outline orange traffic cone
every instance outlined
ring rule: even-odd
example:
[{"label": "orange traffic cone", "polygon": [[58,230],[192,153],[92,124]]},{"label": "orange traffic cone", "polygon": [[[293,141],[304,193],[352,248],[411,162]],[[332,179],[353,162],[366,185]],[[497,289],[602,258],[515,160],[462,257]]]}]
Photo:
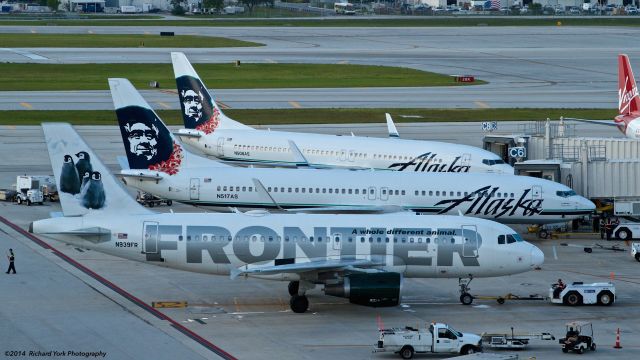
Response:
[{"label": "orange traffic cone", "polygon": [[620,330],[618,327],[616,335],[616,342],[613,348],[617,349],[621,349],[622,347],[620,343]]}]

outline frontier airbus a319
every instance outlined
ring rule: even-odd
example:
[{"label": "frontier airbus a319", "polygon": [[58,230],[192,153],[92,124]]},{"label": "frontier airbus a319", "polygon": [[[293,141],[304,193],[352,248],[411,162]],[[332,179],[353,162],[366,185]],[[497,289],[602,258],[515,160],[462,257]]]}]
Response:
[{"label": "frontier airbus a319", "polygon": [[[177,135],[186,142],[208,155],[227,161],[292,166],[307,166],[323,168],[377,169],[420,172],[476,172],[500,174],[513,174],[515,170],[494,153],[476,147],[442,142],[410,140],[395,138],[380,138],[297,133],[291,132],[257,130],[233,120],[223,113],[183,53],[173,52],[171,54],[185,128],[178,131]],[[397,130],[388,116],[389,133],[397,136]]]},{"label": "frontier airbus a319", "polygon": [[175,139],[162,121],[127,79],[108,79],[127,157],[128,169],[120,171],[126,184],[143,191],[168,199],[193,204],[290,209],[294,208],[317,212],[388,212],[402,210],[434,214],[457,214],[461,212],[467,215],[486,218],[505,223],[550,223],[570,220],[593,212],[595,205],[589,200],[578,195],[565,185],[539,178],[510,175],[498,176],[480,173],[428,173],[381,171],[355,171],[343,169],[310,169],[300,170],[276,168],[255,168],[233,167],[192,154]]},{"label": "frontier airbus a319", "polygon": [[[522,240],[515,231],[504,225],[488,220],[462,216],[389,214],[378,215],[272,214],[262,212],[218,214],[212,213],[154,213],[136,203],[69,124],[45,123],[43,130],[58,188],[69,190],[60,194],[63,216],[31,222],[29,231],[78,246],[92,249],[128,259],[199,273],[237,276],[252,276],[289,282],[290,306],[294,312],[305,312],[310,304],[305,293],[317,286],[322,286],[325,294],[349,299],[352,303],[370,306],[394,306],[399,304],[403,279],[411,277],[430,278],[455,278],[494,277],[529,271],[543,263],[544,255],[537,247]],[[91,163],[92,179],[79,186],[73,154],[80,154]],[[460,299],[468,305],[473,299],[463,281]]]}]

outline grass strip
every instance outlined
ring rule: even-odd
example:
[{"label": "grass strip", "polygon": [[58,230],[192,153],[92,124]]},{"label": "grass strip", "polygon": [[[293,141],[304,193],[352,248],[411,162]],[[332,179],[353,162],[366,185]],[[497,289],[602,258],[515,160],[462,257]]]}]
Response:
[{"label": "grass strip", "polygon": [[95,19],[81,20],[76,19],[70,20],[49,19],[37,20],[0,20],[0,25],[23,26],[159,26],[170,27],[175,26],[198,27],[233,26],[250,27],[276,26],[301,27],[465,27],[488,26],[558,26],[558,21],[563,26],[640,26],[640,17],[623,16],[617,17],[595,17],[591,18],[579,17],[550,17],[530,18],[508,17],[476,17],[472,16],[454,17],[434,17],[415,17],[378,19],[374,18],[334,17],[306,19],[215,19],[171,20],[99,20]]},{"label": "grass strip", "polygon": [[[316,88],[349,87],[389,87],[446,86],[463,85],[463,83],[455,83],[451,76],[397,67],[339,64],[242,64],[238,68],[232,64],[196,64],[193,66],[209,87],[217,89],[234,88]],[[148,88],[150,81],[158,81],[161,88],[176,88],[172,64],[35,64],[10,63],[2,65],[2,75],[0,79],[0,91],[65,90],[108,90],[107,78],[112,77],[127,78],[137,87],[141,89]],[[168,52],[165,59],[170,60]],[[474,84],[483,84],[481,80]]]},{"label": "grass strip", "polygon": [[[388,108],[370,109],[358,108],[356,109],[232,109],[224,110],[225,114],[247,125],[309,124],[364,123],[385,123],[384,112],[390,113],[396,123],[411,122],[461,122],[484,121],[524,121],[545,120],[546,118],[557,119],[561,116],[588,119],[612,119],[617,113],[617,109],[535,109],[531,108],[501,109],[395,109]],[[16,111],[0,111],[0,125],[38,125],[43,122],[67,122],[77,125],[115,125],[117,121],[115,112],[110,110],[92,111],[52,111],[18,110]],[[157,110],[158,115],[169,125],[183,125],[179,110]]]},{"label": "grass strip", "polygon": [[0,47],[21,48],[30,47],[53,48],[57,47],[80,48],[121,48],[142,47],[165,48],[207,48],[230,47],[243,47],[264,46],[262,44],[220,37],[198,36],[191,35],[161,36],[157,34],[52,34],[30,33],[23,34],[9,33],[2,33],[0,37]]}]

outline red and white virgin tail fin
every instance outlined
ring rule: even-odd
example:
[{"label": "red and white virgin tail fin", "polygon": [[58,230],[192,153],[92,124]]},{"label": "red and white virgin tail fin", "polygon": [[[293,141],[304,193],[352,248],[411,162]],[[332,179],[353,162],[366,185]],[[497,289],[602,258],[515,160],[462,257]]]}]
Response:
[{"label": "red and white virgin tail fin", "polygon": [[624,115],[628,115],[640,112],[640,98],[628,56],[624,54],[620,54],[618,58],[618,73],[619,71],[618,81],[619,114]]}]

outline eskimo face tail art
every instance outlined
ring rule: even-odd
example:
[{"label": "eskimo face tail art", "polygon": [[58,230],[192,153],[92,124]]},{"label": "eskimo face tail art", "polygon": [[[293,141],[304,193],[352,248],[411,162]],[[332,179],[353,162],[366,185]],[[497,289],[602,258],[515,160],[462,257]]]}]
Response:
[{"label": "eskimo face tail art", "polygon": [[108,174],[108,170],[69,124],[55,123],[43,123],[43,128],[53,170],[56,176],[57,185],[60,190],[60,199],[64,216],[77,216],[86,214],[92,211],[108,211],[117,212],[120,206],[139,206],[112,176],[103,177],[103,174]]},{"label": "eskimo face tail art", "polygon": [[110,88],[129,165],[130,169],[147,169],[165,173],[173,176],[179,172],[184,156],[182,147],[173,137],[169,130],[127,79],[109,79]]},{"label": "eskimo face tail art", "polygon": [[206,134],[212,134],[219,125],[222,118],[222,114],[215,102],[191,65],[186,59],[182,53],[172,53],[172,57],[176,79],[177,88],[180,101],[184,124],[186,129],[194,129],[202,131]]}]

